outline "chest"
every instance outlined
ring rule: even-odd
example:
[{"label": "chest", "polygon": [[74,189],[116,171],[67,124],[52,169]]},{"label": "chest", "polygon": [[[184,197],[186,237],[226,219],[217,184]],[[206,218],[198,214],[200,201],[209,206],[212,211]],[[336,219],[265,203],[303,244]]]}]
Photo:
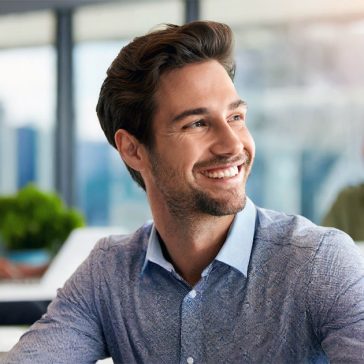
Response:
[{"label": "chest", "polygon": [[192,289],[183,283],[157,270],[155,274],[141,280],[138,284],[119,288],[126,290],[118,299],[114,300],[110,298],[107,302],[108,307],[103,318],[106,343],[115,362],[126,363],[187,363],[193,359],[193,363],[249,363],[290,362],[314,357],[321,350],[315,341],[310,322],[302,304],[293,299],[291,288],[287,287],[277,291],[279,287],[259,284],[259,276],[249,281],[236,272],[219,272],[224,274],[212,274]]}]

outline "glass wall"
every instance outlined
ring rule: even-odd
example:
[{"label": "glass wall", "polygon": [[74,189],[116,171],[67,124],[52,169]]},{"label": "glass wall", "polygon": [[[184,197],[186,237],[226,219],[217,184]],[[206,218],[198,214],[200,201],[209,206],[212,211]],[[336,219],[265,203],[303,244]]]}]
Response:
[{"label": "glass wall", "polygon": [[[343,186],[356,183],[364,178],[364,169],[361,152],[364,136],[364,103],[362,99],[364,80],[364,23],[359,17],[364,11],[359,3],[332,0],[330,8],[318,2],[301,3],[279,0],[280,6],[264,6],[260,2],[242,4],[240,0],[226,0],[223,4],[216,0],[202,0],[201,18],[226,22],[232,27],[236,37],[237,76],[236,85],[241,95],[249,104],[248,121],[257,145],[257,157],[249,185],[249,194],[257,204],[291,213],[300,213],[318,222]],[[132,182],[116,151],[108,145],[99,125],[95,111],[99,90],[111,62],[123,45],[136,36],[145,33],[159,23],[183,23],[184,2],[180,0],[141,0],[133,2],[116,2],[79,8],[74,14],[76,117],[76,171],[77,205],[85,213],[89,225],[120,225],[132,230],[151,216],[143,191]],[[53,163],[55,104],[56,57],[54,46],[54,18],[52,12],[38,12],[0,17],[0,193],[11,193],[28,182],[35,181],[42,189],[53,189]]]},{"label": "glass wall", "polygon": [[128,230],[135,229],[151,217],[145,194],[131,179],[116,150],[108,144],[99,124],[95,110],[101,85],[105,77],[107,69],[122,47],[134,37],[147,32],[157,24],[169,22],[180,24],[183,22],[183,3],[178,0],[172,1],[160,0],[158,1],[141,1],[133,3],[122,3],[88,7],[80,9],[75,15],[74,23],[76,40],[75,55],[76,114],[77,124],[77,140],[76,183],[78,194],[78,206],[84,211],[89,225],[114,225],[121,226]]},{"label": "glass wall", "polygon": [[30,182],[36,183],[40,188],[49,190],[53,188],[53,135],[55,116],[55,50],[51,44],[53,36],[53,15],[48,12],[38,12],[24,15],[8,16],[0,16],[0,161],[0,194],[12,193]]},{"label": "glass wall", "polygon": [[[231,25],[236,36],[236,51],[237,65],[236,84],[240,94],[248,103],[248,123],[256,142],[257,152],[255,164],[248,188],[249,194],[258,205],[291,213],[299,213],[319,223],[341,187],[364,180],[364,167],[361,149],[364,141],[364,70],[362,66],[364,61],[364,22],[350,16],[338,19],[318,8],[316,13],[304,14],[315,20],[295,19],[299,14],[288,8],[288,16],[283,9],[280,20],[274,10],[270,13],[262,8],[259,19],[251,20],[258,14],[232,0],[224,3],[228,11],[217,13],[218,2],[203,1],[202,18],[223,21]],[[322,18],[316,20],[318,13]]]}]

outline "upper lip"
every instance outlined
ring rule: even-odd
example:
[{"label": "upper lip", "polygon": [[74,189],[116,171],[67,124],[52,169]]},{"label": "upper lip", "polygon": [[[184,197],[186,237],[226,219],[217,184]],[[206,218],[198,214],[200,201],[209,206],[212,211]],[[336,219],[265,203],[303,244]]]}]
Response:
[{"label": "upper lip", "polygon": [[211,159],[210,161],[206,161],[198,163],[195,167],[195,171],[202,173],[222,169],[227,169],[233,167],[238,167],[240,173],[241,166],[248,163],[250,159],[250,155],[246,150],[244,152],[238,155],[229,158],[220,156],[215,158],[215,160]]},{"label": "upper lip", "polygon": [[211,172],[216,170],[227,169],[233,167],[238,167],[239,171],[240,169],[240,167],[246,162],[241,160],[233,163],[223,164],[212,165],[208,167],[205,167],[200,170],[201,173],[206,172]]}]

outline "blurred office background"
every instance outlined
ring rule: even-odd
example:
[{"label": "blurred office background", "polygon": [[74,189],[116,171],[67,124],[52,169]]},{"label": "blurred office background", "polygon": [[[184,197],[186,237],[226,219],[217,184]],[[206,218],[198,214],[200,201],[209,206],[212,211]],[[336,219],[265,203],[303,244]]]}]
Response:
[{"label": "blurred office background", "polygon": [[181,23],[198,18],[225,22],[231,26],[236,36],[237,88],[249,106],[248,123],[257,145],[256,161],[248,187],[249,195],[256,204],[290,213],[299,213],[318,223],[342,187],[364,180],[364,168],[361,152],[364,135],[364,2],[347,0],[305,0],[248,1],[240,0],[133,0],[104,1],[90,0],[6,1],[0,0],[0,194],[13,193],[31,181],[44,190],[57,191],[68,204],[78,207],[86,216],[88,225],[106,226],[111,224],[133,230],[151,216],[143,192],[131,180],[116,151],[108,145],[99,125],[95,111],[99,90],[107,68],[122,46],[136,36],[145,33],[159,23]]}]

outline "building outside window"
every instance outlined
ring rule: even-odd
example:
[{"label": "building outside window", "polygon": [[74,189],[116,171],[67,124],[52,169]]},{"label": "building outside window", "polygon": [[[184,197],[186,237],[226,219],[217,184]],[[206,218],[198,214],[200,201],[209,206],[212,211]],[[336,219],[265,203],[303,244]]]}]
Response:
[{"label": "building outside window", "polygon": [[243,6],[239,1],[229,0],[224,3],[225,12],[221,12],[221,4],[214,0],[204,0],[202,4],[202,18],[223,21],[232,26],[236,39],[237,72],[235,82],[240,94],[248,103],[248,125],[256,141],[257,153],[255,164],[248,186],[248,193],[258,205],[290,213],[301,214],[319,223],[340,189],[346,185],[358,183],[364,179],[364,163],[361,149],[364,142],[364,73],[362,65],[364,61],[364,23],[358,16],[364,9],[356,9],[355,6],[333,1],[329,8],[320,3],[302,3],[274,5],[256,3]]},{"label": "building outside window", "polygon": [[[157,1],[144,1],[92,6],[81,8],[75,13],[74,22],[76,46],[74,55],[75,67],[76,113],[77,126],[76,151],[77,156],[76,169],[77,205],[85,213],[89,225],[110,225],[121,226],[129,230],[134,230],[151,217],[148,205],[144,191],[132,181],[127,170],[115,149],[108,144],[99,124],[95,110],[101,85],[106,76],[106,70],[124,45],[136,36],[150,31],[156,24],[169,23],[183,24],[183,2],[176,0],[170,1],[161,0]],[[92,24],[98,24],[95,28]]]},{"label": "building outside window", "polygon": [[51,12],[37,12],[24,15],[0,16],[0,163],[0,194],[12,193],[29,183],[34,183],[47,190],[53,190],[53,176],[54,172],[53,153],[55,114],[55,51],[53,45],[53,32],[54,20]]}]

